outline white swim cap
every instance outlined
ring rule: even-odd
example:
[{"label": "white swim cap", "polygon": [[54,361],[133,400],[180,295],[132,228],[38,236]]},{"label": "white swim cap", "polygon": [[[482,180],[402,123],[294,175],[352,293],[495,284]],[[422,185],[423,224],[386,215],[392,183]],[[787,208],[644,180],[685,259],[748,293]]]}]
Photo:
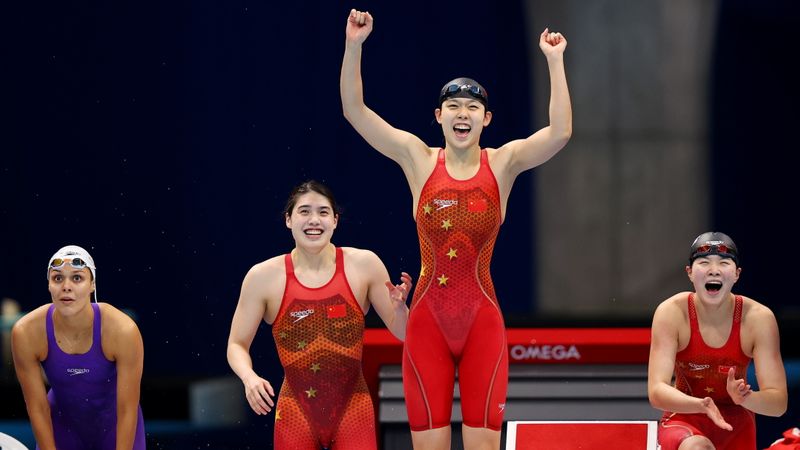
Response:
[{"label": "white swim cap", "polygon": [[51,268],[63,266],[66,260],[71,260],[70,264],[76,267],[76,259],[79,263],[77,266],[83,267],[82,266],[88,267],[92,275],[93,280],[95,283],[94,298],[97,303],[96,282],[96,267],[92,256],[82,247],[75,245],[68,245],[58,250],[49,260],[47,268],[47,275],[49,280],[49,273]]}]

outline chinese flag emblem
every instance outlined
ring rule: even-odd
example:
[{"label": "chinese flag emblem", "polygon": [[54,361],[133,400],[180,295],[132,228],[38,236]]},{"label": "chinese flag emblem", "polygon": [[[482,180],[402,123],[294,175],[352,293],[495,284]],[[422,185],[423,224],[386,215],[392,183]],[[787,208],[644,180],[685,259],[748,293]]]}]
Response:
[{"label": "chinese flag emblem", "polygon": [[341,304],[331,305],[326,308],[328,318],[342,318],[346,316],[346,305],[343,303],[339,303]]},{"label": "chinese flag emblem", "polygon": [[727,374],[731,368],[734,368],[734,366],[719,365],[718,368],[718,372],[724,374],[728,375]]},{"label": "chinese flag emblem", "polygon": [[467,208],[468,212],[482,212],[486,211],[488,207],[487,200],[484,198],[476,198],[472,199],[468,199]]}]

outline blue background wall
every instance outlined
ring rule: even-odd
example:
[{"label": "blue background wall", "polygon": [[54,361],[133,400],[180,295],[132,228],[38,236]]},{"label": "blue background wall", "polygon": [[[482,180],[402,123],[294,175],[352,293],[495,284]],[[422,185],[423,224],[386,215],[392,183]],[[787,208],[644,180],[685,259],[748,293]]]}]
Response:
[{"label": "blue background wall", "polygon": [[[400,168],[367,146],[342,117],[338,82],[348,7],[338,2],[294,2],[277,5],[255,2],[199,2],[129,7],[98,2],[28,15],[24,45],[15,49],[14,122],[2,159],[2,242],[1,294],[21,301],[26,310],[49,300],[44,275],[47,258],[60,246],[72,242],[89,248],[97,262],[100,299],[135,311],[146,341],[148,373],[227,373],[224,353],[229,324],[244,274],[254,263],[290,250],[294,244],[280,214],[291,187],[311,177],[331,185],[345,210],[334,243],[372,249],[382,257],[393,276],[404,270],[416,275],[419,265],[410,194]],[[483,144],[493,146],[530,132],[528,57],[539,57],[525,39],[521,6],[480,9],[481,27],[452,27],[452,23],[474,21],[478,1],[470,8],[430,7],[422,14],[398,5],[375,5],[376,29],[366,44],[364,62],[367,101],[393,124],[416,133],[432,145],[441,144],[441,129],[431,123],[440,85],[462,73],[487,82],[496,120],[484,135]],[[530,312],[532,257],[513,250],[531,246],[531,174],[518,180],[497,258],[514,263],[495,273],[506,312]],[[483,34],[481,39],[468,39],[469,30]]]}]

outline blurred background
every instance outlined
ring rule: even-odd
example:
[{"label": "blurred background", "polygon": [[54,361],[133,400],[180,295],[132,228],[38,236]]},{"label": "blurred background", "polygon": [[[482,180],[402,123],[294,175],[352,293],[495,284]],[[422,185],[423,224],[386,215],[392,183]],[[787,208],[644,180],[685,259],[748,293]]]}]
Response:
[{"label": "blurred background", "polygon": [[[270,448],[273,417],[257,417],[233,396],[241,414],[216,419],[193,407],[193,400],[217,389],[242,392],[225,359],[226,341],[242,278],[252,265],[294,247],[281,215],[290,188],[307,179],[322,180],[332,188],[344,209],[333,243],[374,250],[393,274],[420,271],[410,192],[398,166],[369,147],[342,117],[338,86],[346,18],[352,7],[372,12],[376,27],[363,47],[365,102],[395,126],[418,135],[431,146],[442,145],[441,129],[432,122],[439,87],[456,76],[474,77],[487,88],[494,117],[480,141],[489,148],[528,135],[547,124],[548,75],[537,37],[545,27],[562,32],[569,42],[565,57],[574,114],[573,139],[553,160],[517,178],[495,251],[492,273],[508,327],[647,327],[658,302],[690,286],[684,272],[690,243],[701,232],[718,229],[732,236],[741,250],[742,276],[735,290],[768,305],[778,317],[791,385],[790,410],[782,419],[759,419],[759,445],[767,445],[788,427],[800,424],[797,401],[800,311],[791,282],[799,267],[793,246],[800,89],[793,61],[797,56],[800,3],[789,0],[495,1],[430,2],[250,1],[21,3],[7,6],[2,137],[0,153],[0,298],[14,299],[23,313],[49,301],[45,276],[46,259],[64,244],[87,247],[96,261],[100,299],[132,313],[143,334],[146,352],[142,399],[151,448]],[[0,431],[30,434],[24,403],[5,347],[0,406]],[[262,327],[252,349],[256,370],[276,385],[283,379],[268,327]],[[367,322],[380,326],[371,313]]]}]

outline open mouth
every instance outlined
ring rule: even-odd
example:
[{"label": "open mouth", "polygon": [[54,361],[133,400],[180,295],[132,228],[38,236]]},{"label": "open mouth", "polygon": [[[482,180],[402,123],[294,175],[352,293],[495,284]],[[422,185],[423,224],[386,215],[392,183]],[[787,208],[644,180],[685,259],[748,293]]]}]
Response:
[{"label": "open mouth", "polygon": [[462,138],[467,136],[470,132],[471,131],[471,127],[467,125],[463,124],[458,124],[453,127],[453,128],[455,135]]},{"label": "open mouth", "polygon": [[706,282],[705,287],[706,291],[712,294],[714,294],[718,292],[722,289],[722,282],[713,281],[711,282]]},{"label": "open mouth", "polygon": [[318,236],[322,234],[323,232],[322,230],[318,229],[306,229],[308,230],[304,230],[304,234],[305,234],[309,236]]}]

